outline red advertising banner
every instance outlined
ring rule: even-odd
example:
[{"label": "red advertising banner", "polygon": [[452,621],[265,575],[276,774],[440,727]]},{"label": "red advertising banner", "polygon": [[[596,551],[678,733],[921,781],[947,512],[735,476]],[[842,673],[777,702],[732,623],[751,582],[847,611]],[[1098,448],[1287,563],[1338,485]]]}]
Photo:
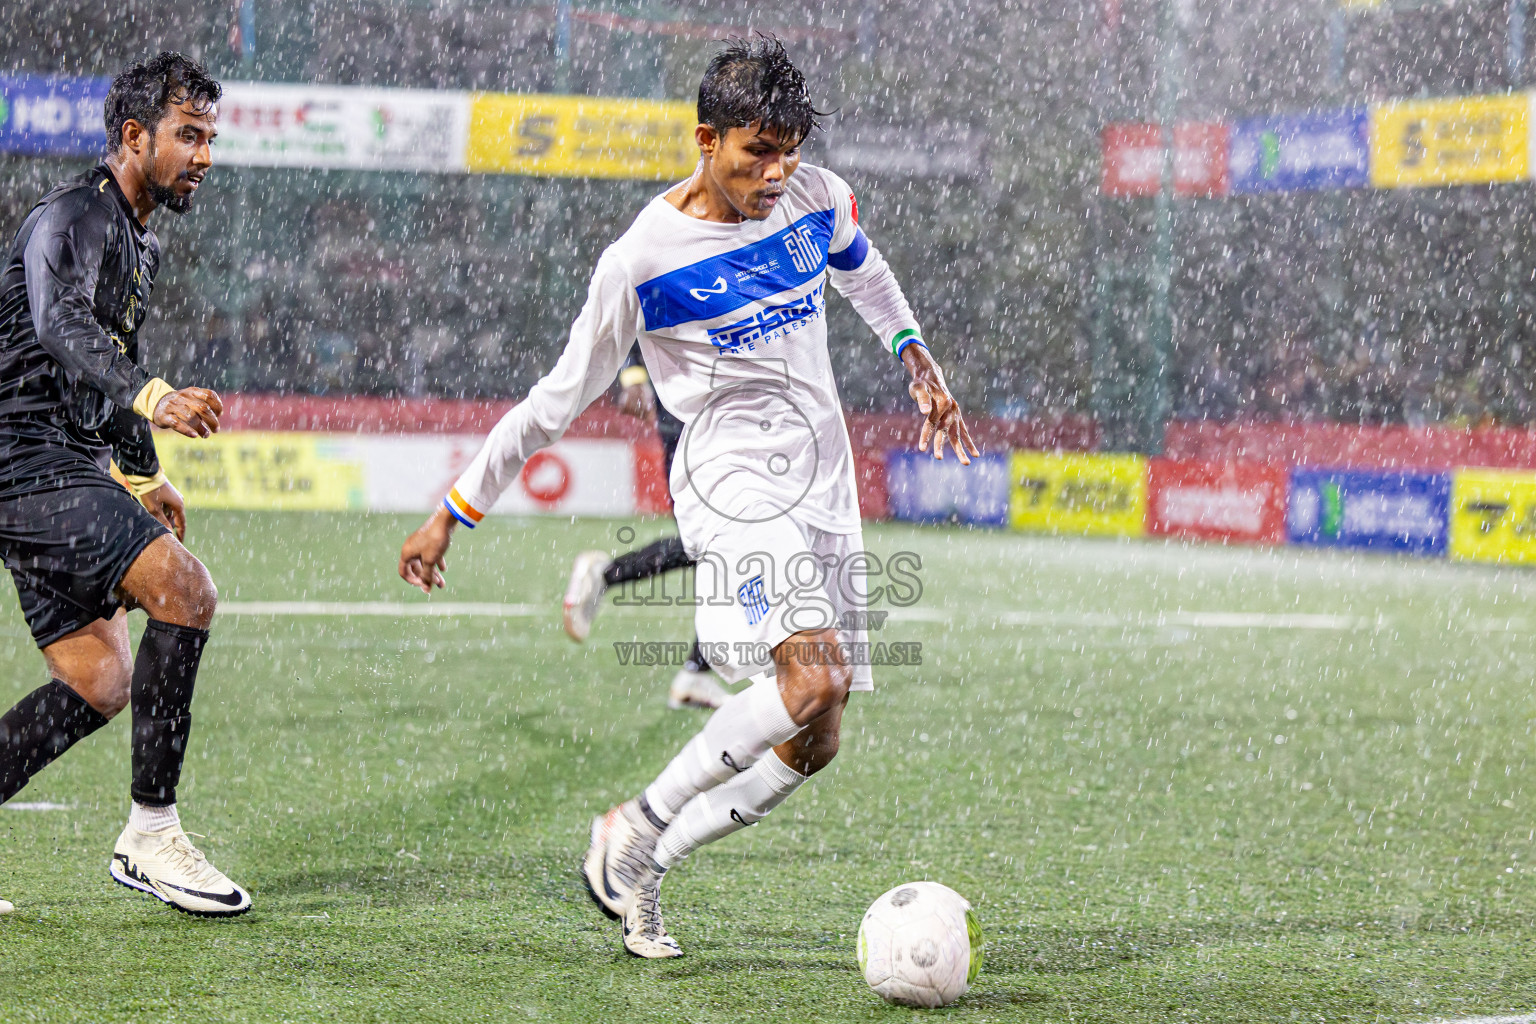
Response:
[{"label": "red advertising banner", "polygon": [[[1160,188],[1162,168],[1162,129],[1154,124],[1113,124],[1105,127],[1102,134],[1103,158],[1102,191],[1107,195],[1123,197],[1156,195]],[[1175,156],[1174,165],[1175,195],[1187,197],[1225,196],[1229,190],[1228,164],[1229,130],[1226,124],[1212,122],[1185,122],[1174,126]]]},{"label": "red advertising banner", "polygon": [[1149,461],[1147,531],[1149,535],[1180,536],[1227,542],[1279,544],[1285,541],[1285,507],[1287,476],[1285,469],[1252,462],[1209,463],[1156,458]]}]

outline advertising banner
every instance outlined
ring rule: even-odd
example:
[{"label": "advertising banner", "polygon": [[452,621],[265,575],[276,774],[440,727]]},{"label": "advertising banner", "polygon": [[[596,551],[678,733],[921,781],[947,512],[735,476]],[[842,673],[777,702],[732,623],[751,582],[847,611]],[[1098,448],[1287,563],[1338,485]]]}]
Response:
[{"label": "advertising banner", "polygon": [[[489,514],[547,514],[610,517],[636,514],[636,451],[629,441],[600,439],[565,439],[535,454]],[[373,511],[430,511],[442,499],[483,444],[484,435],[352,435],[347,437],[347,450],[365,469],[366,506]]]},{"label": "advertising banner", "polygon": [[477,93],[472,97],[466,168],[472,172],[503,173],[564,177],[673,180],[690,176],[699,159],[694,136],[697,119],[694,105],[684,102],[590,97]]},{"label": "advertising banner", "polygon": [[1297,544],[1389,550],[1426,555],[1444,555],[1449,534],[1450,478],[1448,474],[1314,470],[1292,470],[1287,519],[1289,538]]},{"label": "advertising banner", "polygon": [[1011,481],[1010,522],[1014,530],[1087,535],[1140,536],[1145,533],[1147,486],[1147,461],[1144,456],[1124,454],[1058,454],[1035,452],[1014,452],[1010,464]]},{"label": "advertising banner", "polygon": [[344,446],[322,434],[255,432],[226,433],[199,440],[160,430],[156,436],[156,446],[165,474],[185,497],[189,508],[326,511],[367,508],[363,466]]},{"label": "advertising banner", "polygon": [[105,143],[104,102],[111,82],[104,78],[74,78],[61,76],[9,73],[0,75],[0,151],[32,155],[97,156],[103,152]]},{"label": "advertising banner", "polygon": [[[1156,195],[1161,187],[1163,144],[1161,126],[1149,124],[1113,124],[1104,127],[1102,139],[1103,169],[1101,188],[1106,195],[1125,197]],[[1176,125],[1174,131],[1174,182],[1176,195],[1190,197],[1222,196],[1228,194],[1228,127],[1220,123],[1188,122]]]},{"label": "advertising banner", "polygon": [[1451,556],[1458,559],[1497,562],[1536,562],[1536,473],[1526,470],[1460,469],[1453,473],[1452,495]]},{"label": "advertising banner", "polygon": [[1232,193],[1250,193],[1366,187],[1370,182],[1369,113],[1364,107],[1336,111],[1252,118],[1237,121],[1232,127],[1230,149],[1230,180]]},{"label": "advertising banner", "polygon": [[1279,544],[1285,541],[1286,472],[1280,468],[1252,462],[1217,463],[1155,458],[1148,465],[1147,532],[1152,535],[1181,536],[1228,542]]},{"label": "advertising banner", "polygon": [[1372,182],[1383,188],[1509,182],[1526,179],[1529,169],[1529,98],[1525,93],[1477,97],[1391,102],[1378,105],[1372,110]]},{"label": "advertising banner", "polygon": [[[364,510],[381,512],[432,511],[483,444],[481,435],[405,435],[238,431],[198,441],[167,432],[156,432],[156,443],[167,478],[185,495],[189,507],[258,510]],[[629,441],[571,438],[537,453],[489,513],[625,516],[636,514],[636,456]]]},{"label": "advertising banner", "polygon": [[463,171],[468,122],[469,94],[460,92],[240,82],[227,83],[220,107],[217,158],[230,164],[246,166],[435,171]]},{"label": "advertising banner", "polygon": [[1010,480],[1008,458],[1002,455],[984,455],[965,466],[951,455],[942,461],[934,459],[931,452],[892,449],[886,455],[885,470],[888,509],[892,518],[918,522],[951,522],[1000,527],[1008,524]]}]

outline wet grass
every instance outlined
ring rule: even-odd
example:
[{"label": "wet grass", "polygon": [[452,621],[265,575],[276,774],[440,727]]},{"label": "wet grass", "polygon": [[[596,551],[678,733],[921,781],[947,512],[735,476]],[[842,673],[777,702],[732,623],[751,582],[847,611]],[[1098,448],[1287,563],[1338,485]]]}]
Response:
[{"label": "wet grass", "polygon": [[[69,804],[67,811],[0,810],[0,893],[19,905],[0,925],[0,1021],[872,1020],[912,1016],[873,998],[857,973],[852,946],[863,907],[887,887],[916,877],[945,881],[973,899],[988,930],[987,963],[972,993],[942,1016],[964,1021],[1397,1021],[1536,1010],[1536,806],[1531,790],[1536,573],[1332,554],[1062,540],[882,525],[868,532],[873,551],[919,553],[923,596],[882,635],[924,644],[922,666],[879,669],[876,694],[854,699],[840,760],[761,826],[700,853],[668,879],[668,922],[689,956],[664,965],[627,959],[614,926],[589,906],[573,871],[590,815],[639,788],[702,720],[664,709],[668,668],[619,667],[611,642],[687,637],[687,614],[676,608],[609,608],[586,649],[559,632],[558,602],[570,556],[585,545],[620,547],[617,522],[489,521],[454,549],[451,600],[541,603],[544,618],[221,618],[205,664],[181,806],[216,862],[255,892],[254,912],[230,923],[187,919],[107,882],[106,860],[126,807],[127,727],[119,720],[41,776],[19,799]],[[193,547],[211,565],[225,600],[418,601],[394,577],[394,551],[413,517],[204,513],[193,518]],[[8,704],[44,679],[13,601],[0,602],[0,703]],[[1358,621],[1353,629],[1169,626],[1190,611],[1323,614]],[[641,541],[668,524],[637,523]]]}]

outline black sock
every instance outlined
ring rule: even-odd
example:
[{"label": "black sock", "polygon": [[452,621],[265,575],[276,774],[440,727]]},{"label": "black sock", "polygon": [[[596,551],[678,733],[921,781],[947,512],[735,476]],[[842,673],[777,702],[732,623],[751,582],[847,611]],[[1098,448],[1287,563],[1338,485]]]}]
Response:
[{"label": "black sock", "polygon": [[0,719],[0,803],[7,801],[23,788],[30,779],[74,744],[107,724],[108,719],[89,705],[81,696],[60,680],[55,679],[26,696]]},{"label": "black sock", "polygon": [[190,708],[201,653],[209,635],[206,630],[151,620],[146,627],[134,665],[131,699],[133,716],[131,792],[134,800],[146,805],[163,806],[174,804],[191,721]]},{"label": "black sock", "polygon": [[659,539],[640,549],[620,555],[604,572],[605,583],[611,587],[633,580],[649,578],[676,569],[684,568],[695,564],[687,556],[680,537],[671,536]]},{"label": "black sock", "polygon": [[709,671],[711,668],[704,656],[697,636],[695,636],[693,645],[684,666],[687,670],[695,672]]}]

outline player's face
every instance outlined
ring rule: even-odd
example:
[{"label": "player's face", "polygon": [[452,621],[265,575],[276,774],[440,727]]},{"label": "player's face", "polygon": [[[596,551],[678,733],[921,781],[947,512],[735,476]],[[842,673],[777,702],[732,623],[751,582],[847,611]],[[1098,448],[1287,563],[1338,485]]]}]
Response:
[{"label": "player's face", "polygon": [[159,123],[147,153],[145,177],[151,197],[159,204],[176,213],[186,213],[202,180],[212,163],[211,145],[217,134],[217,104],[201,106],[189,101],[172,107]]},{"label": "player's face", "polygon": [[763,220],[771,215],[782,196],[785,183],[798,166],[801,157],[800,140],[786,140],[774,129],[761,129],[755,124],[744,128],[731,128],[715,138],[713,151],[710,155],[709,168],[715,183],[732,207],[745,219]]}]

